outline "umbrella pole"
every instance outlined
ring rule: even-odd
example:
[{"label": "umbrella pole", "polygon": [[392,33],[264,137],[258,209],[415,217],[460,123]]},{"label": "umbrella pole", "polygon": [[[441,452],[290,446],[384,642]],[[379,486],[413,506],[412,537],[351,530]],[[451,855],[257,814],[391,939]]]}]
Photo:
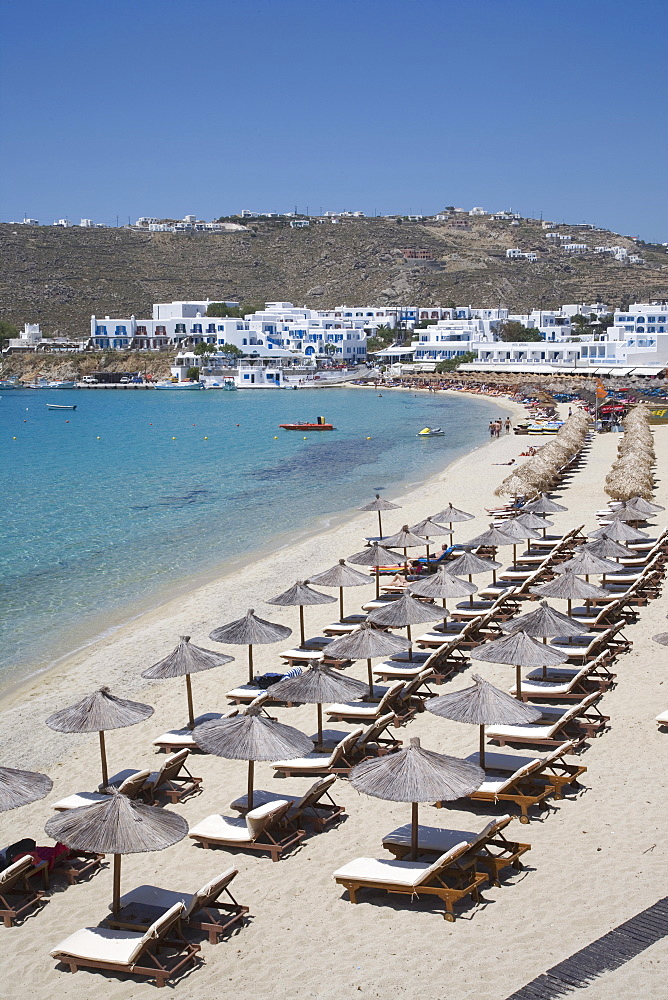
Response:
[{"label": "umbrella pole", "polygon": [[382,538],[383,533],[382,532],[382,526],[381,513],[379,509],[378,514],[379,533],[379,537]]},{"label": "umbrella pole", "polygon": [[304,608],[302,604],[299,607],[300,635],[300,642],[302,647],[304,646],[305,640],[304,612]]},{"label": "umbrella pole", "polygon": [[412,815],[411,844],[411,860],[416,862],[418,850],[418,811],[419,807],[417,802],[411,803]]},{"label": "umbrella pole", "polygon": [[248,681],[250,685],[253,680],[254,665],[253,664],[253,651],[252,644],[249,644],[248,649],[248,672],[249,670]]},{"label": "umbrella pole", "polygon": [[375,575],[376,591],[375,595],[377,599],[380,594],[380,567],[376,565],[375,570]]},{"label": "umbrella pole", "polygon": [[[547,666],[543,664],[542,671],[542,677],[545,679],[547,676]],[[543,644],[547,646],[547,637],[543,637]]]},{"label": "umbrella pole", "polygon": [[344,613],[343,587],[340,587],[340,621],[343,621]]},{"label": "umbrella pole", "polygon": [[[472,592],[469,596],[469,602],[471,608],[473,604],[473,594]],[[472,574],[468,574],[469,583],[472,584]]]},{"label": "umbrella pole", "polygon": [[[446,599],[444,598],[443,597],[442,602],[444,612],[447,612],[447,608]],[[444,613],[444,630],[447,630],[447,614]]]},{"label": "umbrella pole", "polygon": [[121,868],[121,854],[114,854],[113,859],[113,887],[112,910],[114,914],[118,914],[120,907],[120,890]]},{"label": "umbrella pole", "polygon": [[521,667],[518,665],[516,665],[516,698],[521,701]]},{"label": "umbrella pole", "polygon": [[190,674],[186,674],[185,677],[187,698],[189,722],[189,726],[192,730],[195,724],[194,719],[194,712],[191,679]]},{"label": "umbrella pole", "polygon": [[481,769],[485,770],[485,727],[483,723],[479,728],[479,765]]},{"label": "umbrella pole", "polygon": [[515,569],[517,565],[516,550],[516,544],[513,544],[513,566]]},{"label": "umbrella pole", "polygon": [[318,702],[317,707],[317,715],[318,737],[318,746],[322,746],[323,739],[322,732],[322,704]]},{"label": "umbrella pole", "polygon": [[254,761],[250,760],[248,763],[248,774],[247,797],[248,812],[253,809],[253,796],[254,774]]},{"label": "umbrella pole", "polygon": [[373,698],[374,688],[373,678],[372,671],[371,660],[369,657],[367,660],[368,681],[369,687],[369,698]]},{"label": "umbrella pole", "polygon": [[407,637],[411,645],[409,648],[408,658],[410,662],[413,660],[412,640],[411,633],[411,627],[409,624],[407,627]]},{"label": "umbrella pole", "polygon": [[105,789],[108,785],[108,771],[106,750],[104,730],[99,730],[99,736],[101,759],[102,784]]}]

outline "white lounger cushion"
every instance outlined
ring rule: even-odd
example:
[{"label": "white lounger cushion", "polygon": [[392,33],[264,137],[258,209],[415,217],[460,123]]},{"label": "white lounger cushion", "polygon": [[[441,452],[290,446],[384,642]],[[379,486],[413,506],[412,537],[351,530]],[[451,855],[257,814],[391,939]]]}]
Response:
[{"label": "white lounger cushion", "polygon": [[513,736],[520,736],[526,738],[532,738],[538,740],[550,738],[555,725],[545,726],[532,725],[530,726],[501,726],[487,727],[485,731],[487,738],[494,739],[498,737],[512,739]]},{"label": "white lounger cushion", "polygon": [[[522,684],[522,693],[526,695],[543,695],[546,693],[553,695],[564,694],[568,694],[573,684],[573,680],[581,671],[577,671],[572,678],[566,679],[562,682],[556,682],[545,680],[528,681],[523,679]],[[513,685],[509,690],[512,695],[516,695],[516,687]]]},{"label": "white lounger cushion", "polygon": [[458,852],[460,848],[466,847],[466,842],[462,841],[430,865],[418,862],[365,858],[355,859],[336,871],[332,877],[336,878],[349,879],[359,882],[368,882],[372,884],[400,884],[408,887],[417,886],[429,878],[433,871],[447,861],[447,856]]},{"label": "white lounger cushion", "polygon": [[287,768],[294,770],[319,770],[330,766],[331,755],[324,753],[316,753],[314,752],[304,757],[288,760],[273,762],[272,767],[276,770],[280,770]]},{"label": "white lounger cushion", "polygon": [[[193,730],[187,726],[182,728],[169,731],[161,735],[153,741],[153,745],[158,746],[178,746],[182,748],[197,748],[193,735]],[[196,726],[206,721],[224,718],[222,713],[214,712],[199,715],[195,720]]]},{"label": "white lounger cushion", "polygon": [[335,703],[328,707],[326,711],[326,715],[344,715],[348,717],[364,718],[375,719],[378,709],[378,703],[371,702],[366,705],[352,703]]},{"label": "white lounger cushion", "polygon": [[251,843],[265,827],[271,825],[271,821],[275,813],[280,813],[283,806],[289,806],[290,802],[285,797],[263,804],[255,808],[244,817],[230,817],[217,814],[210,815],[190,830],[190,836],[197,839],[228,841],[243,843]]},{"label": "white lounger cushion", "polygon": [[[456,830],[418,825],[418,848],[424,850],[446,852],[463,841],[471,842],[478,838],[477,832]],[[382,842],[383,846],[394,845],[404,847],[411,847],[412,825],[409,823],[396,829],[384,837]]]},{"label": "white lounger cushion", "polygon": [[[570,667],[562,665],[548,667],[546,671],[548,677],[563,677],[564,680],[573,678],[581,672],[582,667]],[[543,668],[539,667],[532,670],[526,675],[527,679],[532,680],[539,680],[543,678]]]},{"label": "white lounger cushion", "polygon": [[[269,804],[275,805],[280,802],[284,802],[288,801],[292,804],[299,801],[301,795],[282,794],[265,790],[254,789],[253,794],[253,798],[254,810],[261,806]],[[229,807],[239,811],[247,809],[248,795],[243,795],[234,800]]]},{"label": "white lounger cushion", "polygon": [[94,803],[107,800],[109,796],[103,793],[87,792],[80,792],[67,796],[53,804],[53,809],[60,811],[64,811],[94,804]]},{"label": "white lounger cushion", "polygon": [[77,958],[103,962],[129,967],[135,960],[144,943],[144,935],[136,932],[119,930],[102,927],[86,927],[75,932],[59,944],[51,953],[54,958],[62,954]]},{"label": "white lounger cushion", "polygon": [[[497,770],[513,773],[519,769],[531,765],[541,758],[500,753],[496,752],[491,752],[485,749],[485,769],[491,771]],[[466,759],[469,762],[479,766],[479,751],[469,755]]]},{"label": "white lounger cushion", "polygon": [[123,908],[133,903],[138,905],[167,910],[176,903],[182,903],[187,912],[196,894],[192,893],[173,891],[150,885],[141,885],[120,897],[120,906]]},{"label": "white lounger cushion", "polygon": [[656,719],[657,723],[664,725],[668,725],[668,710],[657,715]]}]

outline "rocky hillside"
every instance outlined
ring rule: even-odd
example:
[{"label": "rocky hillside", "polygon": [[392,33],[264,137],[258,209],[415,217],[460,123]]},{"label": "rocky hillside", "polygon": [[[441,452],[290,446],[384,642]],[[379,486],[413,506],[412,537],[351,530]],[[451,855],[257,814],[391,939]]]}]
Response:
[{"label": "rocky hillside", "polygon": [[[46,334],[86,336],[91,313],[115,317],[150,316],[151,302],[205,298],[241,300],[244,306],[276,299],[317,307],[370,303],[393,305],[398,303],[506,305],[516,312],[540,304],[545,308],[562,302],[600,299],[617,306],[629,299],[668,296],[668,258],[664,247],[641,244],[613,233],[562,226],[557,229],[588,245],[621,245],[645,258],[645,265],[627,265],[600,254],[571,258],[547,240],[539,222],[525,219],[519,226],[465,217],[468,228],[456,229],[449,221],[415,223],[391,219],[342,219],[338,225],[311,222],[309,228],[291,229],[285,220],[259,220],[246,232],[173,234],[136,232],[128,229],[66,229],[0,224],[0,318],[16,323],[39,322]],[[509,246],[538,252],[538,262],[505,260],[505,251]],[[404,249],[428,251],[431,260],[406,259]]]}]

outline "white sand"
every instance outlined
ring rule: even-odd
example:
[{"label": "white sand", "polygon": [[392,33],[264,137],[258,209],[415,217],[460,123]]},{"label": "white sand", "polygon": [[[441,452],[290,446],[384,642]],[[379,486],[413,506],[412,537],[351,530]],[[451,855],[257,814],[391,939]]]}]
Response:
[{"label": "white sand", "polygon": [[[398,897],[364,894],[355,907],[331,880],[334,869],[358,856],[382,857],[382,834],[409,820],[410,806],[360,797],[344,780],[335,785],[335,798],[347,806],[348,821],[312,839],[277,865],[259,854],[199,850],[188,839],[163,853],[129,856],[123,861],[123,890],[144,882],[191,891],[232,863],[239,867],[234,893],[251,908],[252,920],[237,936],[214,947],[203,944],[204,965],[176,986],[181,998],[245,996],[334,1000],[355,996],[500,999],[664,895],[667,853],[665,840],[666,736],[658,731],[653,717],[668,706],[664,648],[651,642],[651,635],[666,629],[663,599],[643,609],[641,623],[626,630],[634,645],[631,653],[617,660],[618,685],[602,701],[613,727],[584,753],[586,791],[558,804],[526,827],[514,821],[508,832],[531,845],[526,871],[485,892],[485,905],[466,908],[453,926],[439,912]],[[321,537],[306,539],[145,615],[6,698],[0,718],[3,762],[46,770],[55,780],[48,799],[0,816],[0,844],[28,836],[49,843],[42,831],[52,803],[69,792],[94,788],[100,772],[96,737],[55,734],[43,724],[44,717],[101,684],[156,706],[152,720],[107,736],[110,768],[157,764],[150,745],[154,735],[185,721],[185,693],[181,681],[145,682],[139,672],[171,650],[182,632],[206,647],[208,631],[254,607],[260,615],[296,628],[297,610],[264,605],[261,601],[361,548],[363,536],[375,531],[375,515],[356,515]],[[2,929],[3,994],[9,998],[92,998],[101,991],[113,1000],[152,995],[152,985],[82,971],[73,976],[58,970],[48,953],[66,934],[103,918],[112,892],[110,871],[102,871],[89,882],[57,891],[45,908],[19,928]],[[494,506],[493,491],[509,469],[491,464],[520,454],[528,439],[510,435],[453,463],[442,475],[399,501],[403,509],[384,521],[388,532],[435,512],[449,502],[475,513],[478,521],[456,526],[455,540],[464,540],[484,529],[484,506]],[[603,479],[615,455],[616,435],[598,437],[588,462],[561,494],[568,509],[555,524],[564,529],[585,521],[591,531],[594,511],[604,504]],[[194,758],[194,773],[204,777],[204,793],[175,809],[193,825],[211,812],[223,811],[245,788],[246,764],[204,756]],[[635,996],[651,1000],[665,997],[666,944],[660,943],[590,988],[592,998]],[[424,713],[398,734],[403,741],[418,734],[426,747],[463,757],[477,747],[477,731]],[[225,709],[224,691],[246,678],[245,650],[225,648],[239,659],[193,679],[196,711]],[[459,807],[444,810],[421,808],[421,822],[464,829],[480,829],[499,809]],[[256,787],[299,792],[309,785],[308,778],[274,779],[270,765],[256,765]],[[315,706],[275,710],[279,719],[310,733],[315,729]],[[311,635],[337,616],[335,605],[305,610]],[[287,644],[256,648],[256,668],[278,669],[278,654]],[[479,672],[502,687],[511,685],[513,669],[480,663]],[[352,611],[373,594],[373,583],[346,592],[346,609]],[[656,431],[659,469],[668,461],[668,432]],[[656,500],[668,506],[668,485],[662,481]],[[353,666],[352,675],[364,678],[364,663]],[[466,673],[449,686],[468,686]]]}]

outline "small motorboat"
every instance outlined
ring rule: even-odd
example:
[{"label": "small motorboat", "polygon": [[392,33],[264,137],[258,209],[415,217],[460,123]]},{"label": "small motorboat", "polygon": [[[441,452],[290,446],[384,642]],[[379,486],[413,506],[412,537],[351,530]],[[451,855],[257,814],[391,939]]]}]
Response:
[{"label": "small motorboat", "polygon": [[431,427],[427,426],[420,431],[417,436],[422,437],[431,437],[444,436],[445,432],[439,427]]},{"label": "small motorboat", "polygon": [[237,386],[235,380],[232,378],[226,378],[224,381],[223,387],[225,391],[237,391]]},{"label": "small motorboat", "polygon": [[47,409],[52,410],[65,410],[72,411],[76,410],[77,406],[76,404],[68,405],[51,404],[47,404]]},{"label": "small motorboat", "polygon": [[166,381],[155,383],[153,387],[157,390],[200,391],[204,389],[204,384],[199,381]]},{"label": "small motorboat", "polygon": [[53,389],[73,389],[77,387],[76,381],[71,380],[56,380],[58,381],[53,381],[48,384],[48,388]]},{"label": "small motorboat", "polygon": [[309,431],[318,431],[333,430],[335,429],[333,425],[326,422],[324,417],[318,417],[316,422],[300,422],[280,424],[279,427],[286,430]]}]

